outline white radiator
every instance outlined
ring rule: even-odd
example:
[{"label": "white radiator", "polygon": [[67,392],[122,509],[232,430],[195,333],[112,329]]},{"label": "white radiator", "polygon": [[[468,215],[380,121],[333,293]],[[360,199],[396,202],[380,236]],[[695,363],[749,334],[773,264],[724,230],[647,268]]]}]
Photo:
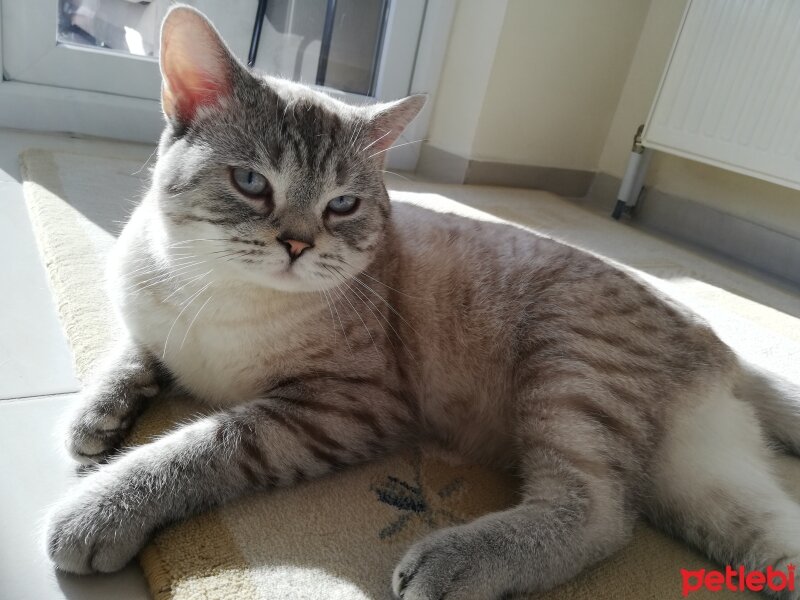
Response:
[{"label": "white radiator", "polygon": [[800,190],[800,0],[690,0],[643,134],[644,146],[753,176]]}]

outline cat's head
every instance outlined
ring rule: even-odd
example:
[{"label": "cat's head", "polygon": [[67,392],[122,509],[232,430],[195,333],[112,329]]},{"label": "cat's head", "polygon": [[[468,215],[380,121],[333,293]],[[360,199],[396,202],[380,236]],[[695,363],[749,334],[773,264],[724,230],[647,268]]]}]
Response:
[{"label": "cat's head", "polygon": [[167,122],[160,144],[152,191],[162,218],[165,246],[176,260],[202,259],[217,278],[247,281],[283,291],[311,291],[331,288],[368,265],[380,247],[391,211],[382,172],[385,153],[423,106],[424,96],[412,96],[392,103],[358,107],[348,105],[310,88],[284,80],[254,74],[237,61],[211,24],[200,12],[182,5],[171,10],[164,20],[161,36],[162,105]]}]

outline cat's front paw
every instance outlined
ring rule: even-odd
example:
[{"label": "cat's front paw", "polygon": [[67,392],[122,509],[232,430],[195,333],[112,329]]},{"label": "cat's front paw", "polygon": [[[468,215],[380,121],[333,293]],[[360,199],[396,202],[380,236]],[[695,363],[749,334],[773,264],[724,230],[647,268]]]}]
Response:
[{"label": "cat's front paw", "polygon": [[412,546],[396,567],[392,580],[392,589],[396,597],[405,600],[467,600],[478,599],[497,600],[505,596],[510,586],[504,579],[495,559],[496,554],[472,525],[467,524],[442,530],[431,535]]},{"label": "cat's front paw", "polygon": [[149,381],[146,385],[132,386],[122,390],[117,387],[100,387],[87,391],[87,398],[72,418],[68,428],[66,445],[71,456],[79,462],[86,464],[102,462],[115,450],[119,447],[130,430],[139,411],[142,399],[154,396],[160,390],[154,381]]},{"label": "cat's front paw", "polygon": [[69,496],[53,509],[49,516],[46,532],[47,552],[56,567],[63,571],[80,574],[117,571],[126,565],[137,553],[146,541],[151,529],[141,518],[126,509],[132,499],[127,499],[122,495],[115,494],[113,489],[106,492],[101,491],[91,480],[101,474],[90,477]]}]

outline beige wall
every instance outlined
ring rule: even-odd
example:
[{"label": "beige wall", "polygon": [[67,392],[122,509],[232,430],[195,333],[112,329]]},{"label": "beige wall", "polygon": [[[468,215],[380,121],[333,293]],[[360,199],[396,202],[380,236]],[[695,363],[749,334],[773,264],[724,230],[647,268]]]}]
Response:
[{"label": "beige wall", "polygon": [[[663,191],[690,199],[795,236],[800,232],[800,192],[692,161],[656,152],[645,183]],[[620,178],[624,172],[633,135],[638,124],[644,122],[655,94],[686,4],[686,0],[653,0],[624,86],[599,163],[599,170]]]},{"label": "beige wall", "polygon": [[441,77],[427,137],[428,143],[454,154],[464,157],[470,157],[478,121],[480,117],[506,10],[506,0],[458,0]]},{"label": "beige wall", "polygon": [[520,164],[590,170],[596,169],[649,6],[649,0],[509,0],[498,47],[472,150],[474,159]]},{"label": "beige wall", "polygon": [[634,134],[638,125],[644,123],[656,92],[686,4],[686,0],[652,0],[650,9],[644,21],[640,38],[622,90],[599,162],[599,170],[620,177],[624,173]]},{"label": "beige wall", "polygon": [[429,144],[466,158],[518,164],[596,170],[599,159],[647,12],[650,0],[459,0],[428,138]]}]

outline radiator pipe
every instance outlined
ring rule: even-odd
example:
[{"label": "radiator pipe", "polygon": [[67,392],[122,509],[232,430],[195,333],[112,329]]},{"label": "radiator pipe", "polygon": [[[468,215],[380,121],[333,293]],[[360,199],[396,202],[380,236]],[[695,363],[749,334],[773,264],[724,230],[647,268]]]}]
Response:
[{"label": "radiator pipe", "polygon": [[652,149],[646,148],[641,144],[644,125],[640,125],[635,135],[632,148],[627,165],[617,196],[617,201],[611,216],[618,221],[623,213],[631,213],[638,201],[644,185],[644,181],[652,155]]}]

